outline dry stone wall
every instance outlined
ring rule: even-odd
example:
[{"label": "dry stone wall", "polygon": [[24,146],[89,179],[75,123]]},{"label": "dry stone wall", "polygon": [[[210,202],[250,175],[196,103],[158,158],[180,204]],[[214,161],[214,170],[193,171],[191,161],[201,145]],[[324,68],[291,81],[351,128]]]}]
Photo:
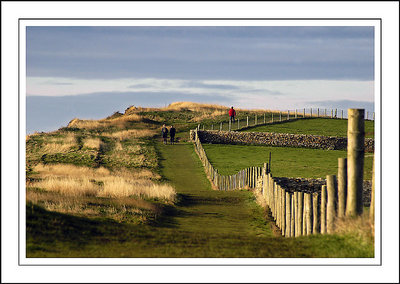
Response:
[{"label": "dry stone wall", "polygon": [[[347,137],[332,137],[313,135],[293,134],[258,132],[247,132],[225,131],[198,131],[199,138],[202,143],[223,144],[244,144],[263,145],[283,147],[288,147],[311,148],[316,149],[339,150],[347,150]],[[370,138],[365,138],[365,152],[374,152],[374,139]],[[191,130],[191,139],[194,140],[194,132]]]}]

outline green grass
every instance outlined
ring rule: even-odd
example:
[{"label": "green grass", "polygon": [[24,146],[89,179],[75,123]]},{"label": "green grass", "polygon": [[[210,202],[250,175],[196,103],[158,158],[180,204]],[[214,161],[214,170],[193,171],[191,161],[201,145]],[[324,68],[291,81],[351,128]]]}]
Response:
[{"label": "green grass", "polygon": [[[227,175],[231,175],[236,173],[240,170],[249,167],[258,166],[262,167],[264,163],[269,161],[269,154],[271,151],[271,171],[274,176],[287,177],[326,178],[326,175],[337,174],[338,158],[347,157],[347,151],[312,149],[271,147],[265,146],[235,145],[208,144],[202,144],[210,161],[218,170],[220,174]],[[364,179],[371,180],[372,162],[372,154],[366,153],[365,158]]]},{"label": "green grass", "polygon": [[[330,119],[316,118],[314,119],[301,119],[289,121],[285,121],[281,123],[252,127],[242,131],[247,132],[270,132],[281,133],[302,134],[343,137],[347,137],[347,127],[348,119]],[[374,121],[365,121],[365,128],[366,138],[374,138]]]},{"label": "green grass", "polygon": [[175,206],[166,207],[162,218],[151,224],[140,225],[125,223],[121,224],[105,218],[90,219],[47,211],[35,205],[27,205],[27,257],[211,257],[244,257],[282,257],[293,258],[316,257],[374,257],[373,245],[360,243],[357,236],[318,235],[309,237],[285,238],[275,234],[272,223],[264,210],[254,202],[253,193],[246,191],[223,192],[211,190],[201,164],[196,155],[191,144],[172,145],[159,145],[158,150],[161,156],[160,165],[164,178],[170,181],[177,189],[179,196],[179,203]]}]

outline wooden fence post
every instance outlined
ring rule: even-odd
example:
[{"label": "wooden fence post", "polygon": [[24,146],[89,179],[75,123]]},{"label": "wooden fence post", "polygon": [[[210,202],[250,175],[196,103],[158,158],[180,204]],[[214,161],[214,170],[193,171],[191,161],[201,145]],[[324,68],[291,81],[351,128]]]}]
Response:
[{"label": "wooden fence post", "polygon": [[285,192],[285,191],[282,187],[281,189],[281,220],[282,234],[284,237],[286,230],[286,217],[285,219],[286,213],[286,204],[285,197],[286,199]]},{"label": "wooden fence post", "polygon": [[239,118],[237,119],[238,123],[237,129],[240,129],[240,123]]},{"label": "wooden fence post", "polygon": [[324,111],[324,115],[326,118],[327,114],[327,109],[325,107]]},{"label": "wooden fence post", "polygon": [[231,131],[231,124],[232,124],[231,120],[229,120],[228,127],[228,131]]},{"label": "wooden fence post", "polygon": [[255,124],[253,125],[257,125],[257,114],[255,114]]},{"label": "wooden fence post", "polygon": [[264,125],[266,122],[266,116],[264,112]]},{"label": "wooden fence post", "polygon": [[306,209],[306,234],[309,235],[312,233],[312,215],[313,213],[312,208],[313,210],[312,203],[311,195],[310,193],[306,193],[305,195]]},{"label": "wooden fence post", "polygon": [[291,204],[290,227],[290,237],[294,237],[295,235],[295,204],[295,200],[294,198],[295,194],[291,194],[293,195],[290,195]]},{"label": "wooden fence post", "polygon": [[249,125],[249,117],[247,115],[247,128]]},{"label": "wooden fence post", "polygon": [[348,144],[347,149],[348,183],[347,181],[348,186],[346,210],[346,216],[350,216],[361,215],[363,211],[363,176],[364,154],[364,140],[365,136],[364,123],[364,109],[348,109]]},{"label": "wooden fence post", "polygon": [[279,112],[280,116],[280,121],[282,121],[282,112],[281,111]]},{"label": "wooden fence post", "polygon": [[287,114],[287,120],[290,120],[290,111],[288,109]]},{"label": "wooden fence post", "polygon": [[297,119],[297,109],[295,109],[295,119]]},{"label": "wooden fence post", "polygon": [[307,228],[306,215],[306,193],[303,193],[303,206],[302,223],[302,227],[303,225],[302,231],[302,235],[306,235]]},{"label": "wooden fence post", "polygon": [[285,213],[285,234],[286,237],[290,237],[291,221],[291,203],[290,194],[287,192],[285,192],[285,206],[286,204]]},{"label": "wooden fence post", "polygon": [[305,118],[305,107],[303,110],[303,118]]},{"label": "wooden fence post", "polygon": [[319,193],[318,192],[314,192],[312,197],[313,207],[313,234],[317,234],[320,230],[319,229],[319,218],[320,220],[319,211],[320,213],[318,206],[319,197]]},{"label": "wooden fence post", "polygon": [[294,214],[293,214],[295,226],[295,230],[294,234],[296,238],[297,237],[299,236],[299,229],[298,214],[299,210],[298,209],[298,200],[299,192],[294,192]]},{"label": "wooden fence post", "polygon": [[310,116],[312,119],[312,108],[310,108]]},{"label": "wooden fence post", "polygon": [[319,118],[319,108],[317,108],[317,118]]},{"label": "wooden fence post", "polygon": [[222,121],[220,124],[220,131],[222,131],[222,127],[223,123]]},{"label": "wooden fence post", "polygon": [[338,161],[338,213],[338,217],[341,218],[345,216],[345,211],[347,195],[347,159],[345,158],[339,158]]},{"label": "wooden fence post", "polygon": [[298,222],[298,234],[300,237],[303,233],[303,210],[304,194],[303,192],[299,192],[298,195],[298,210],[297,214]]},{"label": "wooden fence post", "polygon": [[326,234],[326,208],[327,194],[327,190],[326,185],[322,185],[321,190],[321,199],[320,214],[320,218],[321,234]]},{"label": "wooden fence post", "polygon": [[211,130],[214,130],[214,127],[212,123],[211,128]]},{"label": "wooden fence post", "polygon": [[343,113],[344,113],[342,109],[341,111],[341,119],[343,119]]},{"label": "wooden fence post", "polygon": [[274,120],[274,113],[272,113],[271,121],[273,124]]},{"label": "wooden fence post", "polygon": [[371,193],[370,210],[370,219],[372,223],[373,224],[374,224],[375,214],[375,154],[373,158],[372,175],[372,184]]},{"label": "wooden fence post", "polygon": [[336,176],[334,175],[327,175],[327,212],[326,216],[327,222],[327,233],[331,235],[334,231],[334,224],[336,216],[336,201],[337,187],[337,183]]}]

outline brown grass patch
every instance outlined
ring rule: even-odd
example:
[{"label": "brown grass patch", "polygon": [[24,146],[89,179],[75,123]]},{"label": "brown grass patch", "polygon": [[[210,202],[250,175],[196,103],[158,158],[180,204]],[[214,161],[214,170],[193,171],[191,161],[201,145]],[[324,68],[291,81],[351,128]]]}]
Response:
[{"label": "brown grass patch", "polygon": [[374,224],[370,221],[369,214],[365,214],[355,217],[338,218],[335,223],[335,233],[340,234],[347,234],[355,236],[364,244],[373,243],[374,241]]},{"label": "brown grass patch", "polygon": [[114,138],[116,138],[120,141],[126,140],[128,139],[137,138],[150,137],[156,134],[155,130],[145,129],[132,129],[128,130],[124,130],[111,133],[105,133],[102,135]]},{"label": "brown grass patch", "polygon": [[99,150],[102,143],[102,141],[98,138],[88,138],[84,140],[84,142],[83,146],[85,147],[94,149]]},{"label": "brown grass patch", "polygon": [[90,129],[94,129],[106,127],[113,126],[120,128],[124,128],[125,127],[131,122],[138,122],[142,120],[142,116],[135,114],[131,114],[127,115],[123,115],[118,117],[113,118],[109,118],[97,120],[81,120],[76,118],[70,121],[70,122],[67,127],[70,128]]},{"label": "brown grass patch", "polygon": [[150,178],[158,179],[159,175],[153,174],[150,170],[129,171],[126,169],[122,169],[117,172],[112,172],[107,169],[103,168],[94,169],[86,167],[79,167],[71,165],[47,165],[37,164],[34,169],[39,175],[41,179],[27,183],[27,187],[33,187],[42,188],[48,191],[55,192],[68,196],[90,196],[123,197],[134,196],[164,199],[170,201],[175,201],[175,191],[171,186],[164,184],[157,184],[150,180]]}]

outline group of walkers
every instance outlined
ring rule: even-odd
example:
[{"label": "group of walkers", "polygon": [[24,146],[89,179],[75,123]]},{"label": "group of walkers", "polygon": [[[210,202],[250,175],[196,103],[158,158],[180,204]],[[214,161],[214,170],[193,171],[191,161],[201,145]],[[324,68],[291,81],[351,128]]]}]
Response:
[{"label": "group of walkers", "polygon": [[174,144],[175,142],[175,136],[176,130],[173,125],[171,125],[169,131],[168,129],[165,124],[164,124],[161,131],[163,140],[164,145],[165,144],[167,144],[168,132],[170,135],[170,144]]},{"label": "group of walkers", "polygon": [[[174,144],[175,142],[175,137],[176,129],[171,124],[169,131],[168,129],[165,124],[164,124],[161,130],[163,141],[164,144],[167,144],[168,138],[168,132],[170,136],[170,144]],[[229,114],[230,120],[231,122],[235,122],[236,111],[234,110],[233,105],[229,110]]]}]

